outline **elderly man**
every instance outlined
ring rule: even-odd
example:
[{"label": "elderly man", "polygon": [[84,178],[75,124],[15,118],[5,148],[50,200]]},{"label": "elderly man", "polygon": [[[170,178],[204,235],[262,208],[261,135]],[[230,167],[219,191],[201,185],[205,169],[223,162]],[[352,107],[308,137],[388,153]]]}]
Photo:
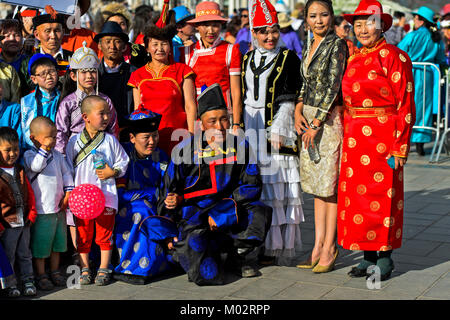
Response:
[{"label": "elderly man", "polygon": [[56,15],[47,13],[33,17],[34,36],[40,43],[40,47],[39,52],[43,54],[48,54],[54,57],[58,64],[57,68],[60,79],[64,76],[68,65],[69,58],[72,56],[73,52],[63,49],[62,44],[64,33],[63,27],[65,23],[65,15],[57,13]]},{"label": "elderly man", "polygon": [[[168,240],[168,249],[173,250],[173,261],[178,262],[188,275],[189,280],[199,285],[215,285],[224,283],[224,270],[227,266],[242,277],[258,276],[258,272],[252,265],[251,257],[256,258],[256,248],[263,243],[271,223],[272,209],[259,201],[262,190],[262,182],[258,165],[249,161],[251,152],[247,141],[242,137],[238,137],[229,133],[230,123],[226,104],[219,84],[214,84],[202,92],[198,99],[198,107],[202,131],[201,135],[186,139],[174,148],[173,157],[167,169],[158,202],[158,213],[169,218],[177,224],[178,236]],[[227,261],[222,264],[221,255],[222,251],[228,253]]]},{"label": "elderly man", "polygon": [[[96,35],[94,39],[98,44],[99,48],[103,54],[103,58],[99,67],[99,91],[108,96],[112,101],[117,113],[119,126],[122,129],[125,125],[125,121],[134,109],[134,102],[133,98],[132,87],[127,86],[127,84],[132,72],[137,68],[124,61],[123,52],[128,41],[128,36],[116,22],[111,21],[107,21],[104,25],[100,33]],[[127,138],[122,134],[119,140],[123,141]]]}]

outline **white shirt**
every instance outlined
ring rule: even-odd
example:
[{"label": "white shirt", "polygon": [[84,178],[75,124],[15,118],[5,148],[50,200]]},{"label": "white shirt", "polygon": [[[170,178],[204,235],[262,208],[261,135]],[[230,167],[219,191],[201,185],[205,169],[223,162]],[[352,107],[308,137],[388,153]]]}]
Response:
[{"label": "white shirt", "polygon": [[[91,184],[95,185],[101,189],[105,196],[105,207],[114,208],[112,209],[118,210],[118,199],[116,186],[114,178],[101,181],[96,174],[93,162],[93,158],[90,153],[78,166],[74,168],[73,161],[83,146],[80,137],[83,131],[71,137],[67,145],[66,152],[66,159],[74,177],[74,185],[75,187],[82,184]],[[97,153],[103,156],[109,167],[120,170],[119,177],[123,176],[126,172],[129,162],[129,158],[125,151],[116,138],[112,134],[105,133],[104,139],[96,149]]]},{"label": "white shirt", "polygon": [[[48,152],[41,148],[39,149],[33,148],[24,152],[24,157],[25,171],[30,182],[35,196],[37,214],[50,214],[60,212],[60,202],[63,198],[66,191],[71,191],[73,188],[73,179],[72,174],[63,155],[55,150]],[[35,176],[36,178],[32,181]]]},{"label": "white shirt", "polygon": [[[57,59],[57,57],[59,54],[62,60],[64,57],[63,50],[61,46],[60,48],[56,54],[52,56],[54,57],[53,58]],[[40,48],[40,53],[45,54],[45,53],[42,48],[41,46]]]}]

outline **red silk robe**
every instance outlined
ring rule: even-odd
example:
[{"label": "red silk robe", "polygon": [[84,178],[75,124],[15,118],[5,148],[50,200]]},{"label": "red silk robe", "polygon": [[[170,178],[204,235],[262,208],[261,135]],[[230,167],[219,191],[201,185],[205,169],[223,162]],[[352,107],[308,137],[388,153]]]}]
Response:
[{"label": "red silk robe", "polygon": [[410,137],[415,120],[414,85],[411,60],[405,52],[392,45],[387,44],[383,37],[371,48],[362,48],[349,58],[348,66],[343,79],[342,86],[345,107],[344,116],[344,135],[338,193],[338,243],[346,249],[355,250],[380,251],[392,250],[401,246],[403,230],[403,211],[404,205],[403,168],[392,170],[385,159],[389,155],[406,158],[410,148]]}]

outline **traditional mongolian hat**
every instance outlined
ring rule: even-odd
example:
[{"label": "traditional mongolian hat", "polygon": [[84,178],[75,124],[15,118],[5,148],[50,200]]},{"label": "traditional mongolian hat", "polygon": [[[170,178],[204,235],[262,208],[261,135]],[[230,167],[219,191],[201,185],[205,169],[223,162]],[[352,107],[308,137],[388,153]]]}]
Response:
[{"label": "traditional mongolian hat", "polygon": [[212,21],[216,21],[220,22],[225,23],[228,21],[227,19],[222,17],[220,7],[218,3],[211,1],[204,1],[199,3],[196,7],[195,19],[189,20],[188,23],[193,24],[203,22]]},{"label": "traditional mongolian hat", "polygon": [[175,35],[177,31],[175,25],[175,12],[172,10],[169,11],[169,0],[164,0],[163,8],[160,16],[157,22],[153,25],[148,26],[145,31],[144,43],[147,44],[148,39],[152,38],[160,40],[166,40],[170,42]]},{"label": "traditional mongolian hat", "polygon": [[59,13],[55,10],[49,5],[45,7],[45,12],[46,13],[35,16],[32,21],[33,21],[33,28],[35,29],[39,26],[43,24],[50,23],[58,23],[62,25],[66,24],[65,23],[65,19],[66,15],[62,14]]},{"label": "traditional mongolian hat", "polygon": [[[100,64],[100,61],[95,51],[90,48],[86,47],[86,41],[84,41],[83,46],[75,51],[72,56],[69,60],[69,65],[70,69],[75,70],[79,70],[94,69],[98,72],[98,68]],[[96,94],[98,94],[98,81],[97,79],[96,88]],[[77,73],[77,88],[78,86],[78,71]]]},{"label": "traditional mongolian hat", "polygon": [[222,109],[227,110],[227,106],[225,101],[223,95],[221,87],[218,83],[216,83],[204,89],[197,99],[198,103],[198,113],[200,118],[205,112],[215,110]]},{"label": "traditional mongolian hat", "polygon": [[374,0],[362,0],[353,14],[343,14],[344,18],[351,24],[353,25],[355,17],[360,16],[368,16],[379,17],[384,23],[383,32],[389,30],[392,25],[393,19],[391,15],[383,12],[383,7],[378,1]]},{"label": "traditional mongolian hat", "polygon": [[251,28],[253,29],[255,28],[272,27],[277,24],[278,24],[278,20],[277,13],[273,5],[267,0],[253,0],[250,13],[250,18]]},{"label": "traditional mongolian hat", "polygon": [[49,54],[35,53],[30,59],[28,64],[28,68],[27,70],[29,75],[31,75],[31,70],[34,64],[38,61],[42,59],[49,59],[57,68],[57,62],[54,58],[54,57]]},{"label": "traditional mongolian hat", "polygon": [[145,132],[153,132],[158,130],[159,126],[162,116],[147,109],[142,108],[138,108],[138,109],[131,113],[129,117],[126,122],[127,130],[133,134]]}]

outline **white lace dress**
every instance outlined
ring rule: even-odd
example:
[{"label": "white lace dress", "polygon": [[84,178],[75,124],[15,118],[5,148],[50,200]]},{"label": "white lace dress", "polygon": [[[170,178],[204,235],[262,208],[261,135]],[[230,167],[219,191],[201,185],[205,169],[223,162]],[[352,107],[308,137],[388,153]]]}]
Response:
[{"label": "white lace dress", "polygon": [[[244,121],[247,134],[251,129],[256,130],[256,135],[251,134],[249,140],[256,154],[261,171],[263,184],[262,201],[273,208],[272,224],[265,242],[265,255],[290,258],[296,255],[296,252],[301,251],[302,245],[300,228],[299,223],[304,221],[302,193],[300,184],[299,163],[299,156],[274,154],[267,155],[265,124],[265,103],[267,80],[272,68],[259,75],[259,91],[255,100],[254,91],[254,75],[249,65],[246,70],[245,79],[247,86],[247,93],[244,102]],[[294,124],[294,102],[285,102],[280,105],[280,109],[274,117],[271,130],[281,136],[296,139]],[[254,56],[255,65],[259,65],[262,53],[266,56],[266,64],[276,57],[279,49],[270,52],[257,49]]]}]

